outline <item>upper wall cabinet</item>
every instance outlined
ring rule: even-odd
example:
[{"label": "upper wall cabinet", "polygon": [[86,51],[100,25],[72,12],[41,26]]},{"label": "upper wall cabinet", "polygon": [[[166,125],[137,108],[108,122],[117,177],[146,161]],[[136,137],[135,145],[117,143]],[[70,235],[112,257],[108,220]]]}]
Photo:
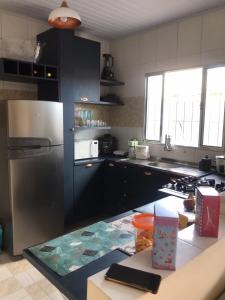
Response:
[{"label": "upper wall cabinet", "polygon": [[37,39],[43,43],[43,52],[41,58],[41,63],[56,64],[59,68],[59,85],[56,87],[51,87],[41,83],[39,86],[39,98],[53,100],[57,95],[55,88],[59,89],[58,90],[59,101],[66,102],[74,102],[78,101],[91,102],[96,102],[100,100],[100,43],[75,36],[73,30],[67,30],[51,29],[37,36]]},{"label": "upper wall cabinet", "polygon": [[74,56],[78,58],[75,64],[73,64],[74,80],[73,89],[72,93],[74,101],[100,101],[100,43],[95,42],[85,39],[78,37],[74,37],[74,41],[73,45],[74,49]]}]

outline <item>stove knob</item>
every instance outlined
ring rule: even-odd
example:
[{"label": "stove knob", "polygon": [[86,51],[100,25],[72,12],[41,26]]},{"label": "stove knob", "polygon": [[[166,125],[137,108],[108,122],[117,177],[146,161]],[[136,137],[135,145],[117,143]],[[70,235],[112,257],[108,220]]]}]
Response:
[{"label": "stove knob", "polygon": [[183,185],[182,181],[180,180],[182,179],[178,179],[177,182],[176,187],[178,188],[176,189],[181,189]]},{"label": "stove knob", "polygon": [[173,189],[175,189],[175,184],[173,183],[171,183],[171,189],[175,190]]},{"label": "stove knob", "polygon": [[195,177],[191,176],[188,177],[189,182],[193,182],[195,179]]},{"label": "stove knob", "polygon": [[176,179],[172,178],[171,177],[170,182],[173,186],[174,185],[176,184]]},{"label": "stove knob", "polygon": [[183,191],[184,187],[183,185],[179,185],[178,187],[177,185],[177,191]]}]

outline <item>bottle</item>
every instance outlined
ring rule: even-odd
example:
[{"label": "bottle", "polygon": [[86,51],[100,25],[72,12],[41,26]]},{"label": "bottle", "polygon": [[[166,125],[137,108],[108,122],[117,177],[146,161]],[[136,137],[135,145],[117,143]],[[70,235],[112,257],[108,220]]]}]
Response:
[{"label": "bottle", "polygon": [[138,140],[136,139],[132,139],[128,141],[128,157],[131,158],[135,158],[135,151],[136,147],[138,144]]}]

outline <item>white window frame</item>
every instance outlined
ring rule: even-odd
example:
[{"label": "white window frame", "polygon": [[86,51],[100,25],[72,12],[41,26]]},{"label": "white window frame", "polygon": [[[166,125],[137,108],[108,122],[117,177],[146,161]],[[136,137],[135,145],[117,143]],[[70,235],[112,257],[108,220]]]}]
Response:
[{"label": "white window frame", "polygon": [[[219,151],[223,152],[225,149],[225,109],[224,112],[224,118],[222,138],[222,147],[213,146],[209,146],[203,145],[204,124],[205,118],[206,95],[207,74],[207,70],[219,67],[225,67],[225,64],[217,64],[213,65],[203,66],[198,66],[181,69],[174,69],[158,72],[145,73],[145,103],[144,126],[144,138],[149,142],[153,144],[159,144],[163,145],[164,143],[162,135],[163,118],[164,96],[165,73],[169,72],[186,70],[198,68],[202,68],[202,88],[200,108],[199,141],[198,146],[195,147],[193,146],[175,145],[176,147],[185,148],[201,149]],[[162,74],[163,78],[162,96],[161,103],[161,109],[160,132],[160,140],[150,140],[146,139],[147,119],[147,105],[148,97],[147,93],[148,89],[148,77]]]}]

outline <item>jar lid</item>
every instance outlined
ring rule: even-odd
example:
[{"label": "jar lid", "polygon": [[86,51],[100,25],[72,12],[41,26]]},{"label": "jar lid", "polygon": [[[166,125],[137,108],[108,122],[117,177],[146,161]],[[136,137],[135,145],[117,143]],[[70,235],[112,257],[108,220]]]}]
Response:
[{"label": "jar lid", "polygon": [[148,213],[142,213],[144,214],[139,214],[134,216],[133,219],[132,223],[136,228],[141,229],[148,230],[153,228],[154,220],[154,214]]}]

